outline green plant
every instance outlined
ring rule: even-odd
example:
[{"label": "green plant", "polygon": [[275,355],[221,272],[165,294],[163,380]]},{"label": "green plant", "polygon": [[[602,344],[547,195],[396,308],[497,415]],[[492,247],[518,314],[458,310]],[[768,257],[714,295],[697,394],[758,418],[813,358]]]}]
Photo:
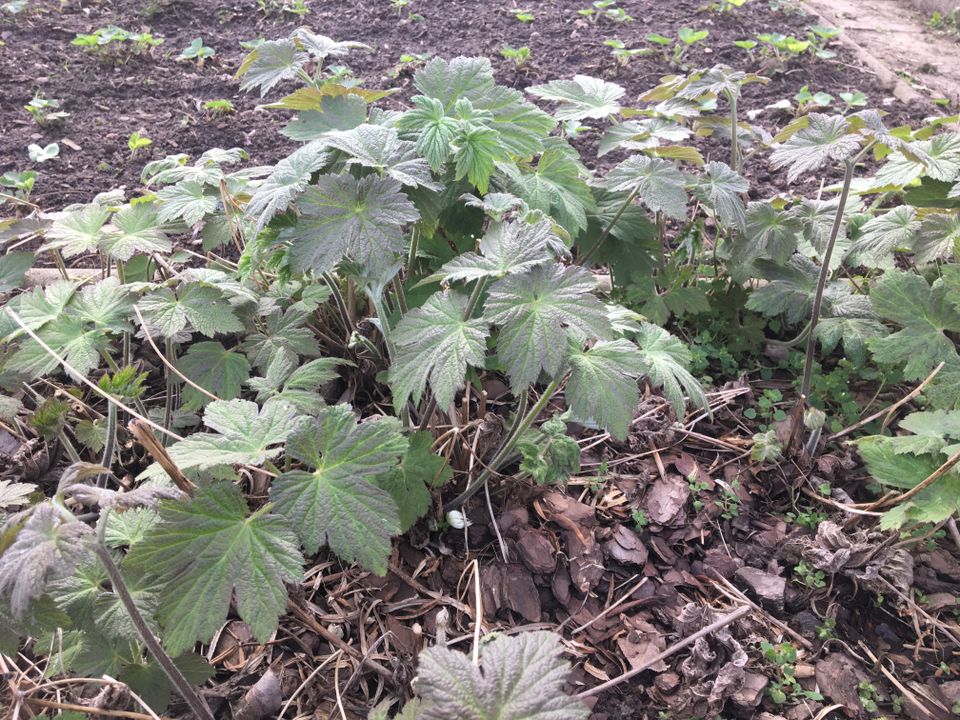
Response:
[{"label": "green plant", "polygon": [[580,450],[575,440],[566,435],[566,424],[559,416],[555,416],[534,430],[528,430],[519,439],[516,447],[521,456],[520,471],[529,474],[537,484],[565,484],[569,477],[580,471]]},{"label": "green plant", "polygon": [[118,62],[124,62],[129,56],[147,53],[164,42],[163,37],[155,37],[149,32],[132,33],[118,26],[111,25],[103,28],[99,28],[89,34],[79,34],[72,40],[72,44],[107,59],[112,59]]},{"label": "green plant", "polygon": [[513,8],[509,10],[509,13],[518,21],[525,24],[533,22],[536,17],[530,9]]},{"label": "green plant", "polygon": [[771,56],[782,62],[802,55],[811,48],[811,39],[801,40],[791,35],[785,35],[781,33],[775,32],[771,33],[764,33],[757,35],[757,40],[762,44],[762,51],[764,55]]},{"label": "green plant", "polygon": [[834,97],[828,93],[822,92],[812,93],[807,85],[803,85],[793,98],[797,103],[797,115],[801,115],[814,110],[819,110],[828,108],[834,103]]},{"label": "green plant", "polygon": [[635,528],[639,531],[643,530],[649,523],[649,519],[643,509],[634,509],[631,516],[634,523]]},{"label": "green plant", "polygon": [[960,8],[954,8],[945,14],[938,11],[933,11],[926,23],[927,27],[931,29],[955,34],[960,33]]},{"label": "green plant", "polygon": [[810,567],[802,561],[794,567],[794,579],[800,583],[812,589],[818,589],[826,587],[826,576],[824,571],[815,569]]},{"label": "green plant", "polygon": [[153,140],[144,135],[139,131],[134,131],[128,138],[127,144],[131,154],[131,157],[135,156],[140,150],[150,146],[153,144]]},{"label": "green plant", "polygon": [[688,27],[684,27],[677,31],[677,40],[657,33],[649,33],[643,38],[648,42],[660,47],[664,60],[674,67],[683,69],[683,60],[690,47],[706,39],[709,35],[709,30],[695,30]]},{"label": "green plant", "polygon": [[44,98],[42,95],[38,94],[23,108],[29,113],[36,124],[41,126],[61,122],[70,116],[70,114],[59,109],[61,103],[57,100]]},{"label": "green plant", "polygon": [[814,25],[809,27],[807,36],[816,57],[820,59],[831,59],[836,57],[836,52],[827,49],[827,46],[831,40],[837,37],[843,32],[841,28],[828,26]]},{"label": "green plant", "polygon": [[820,693],[803,689],[796,677],[796,664],[798,657],[796,646],[784,641],[775,645],[767,642],[761,642],[761,650],[765,659],[773,665],[778,677],[771,682],[766,691],[772,701],[778,705],[804,698],[817,701],[822,701],[823,697]]},{"label": "green plant", "polygon": [[206,101],[203,104],[203,109],[213,115],[224,115],[234,113],[236,109],[232,101],[228,99],[215,99]]},{"label": "green plant", "polygon": [[45,146],[41,146],[36,144],[31,143],[27,149],[30,161],[39,164],[57,158],[60,152],[60,148],[58,143],[50,143]]},{"label": "green plant", "polygon": [[24,202],[28,201],[38,175],[37,171],[8,171],[0,175],[0,186],[13,191],[13,195],[4,194],[0,196],[0,201],[11,199],[18,200]]},{"label": "green plant", "polygon": [[198,68],[202,68],[206,60],[216,56],[215,50],[211,47],[204,45],[202,38],[197,37],[186,47],[180,52],[179,59],[186,60],[195,60]]},{"label": "green plant", "polygon": [[387,73],[389,77],[395,78],[399,77],[402,73],[411,73],[426,63],[431,57],[431,53],[404,53],[400,55],[398,63]]},{"label": "green plant", "polygon": [[836,620],[831,617],[825,617],[821,625],[817,626],[816,631],[817,638],[822,641],[833,639],[837,636],[835,635],[836,627]]},{"label": "green plant", "polygon": [[723,14],[731,13],[746,4],[749,0],[719,0],[716,2],[711,2],[703,8],[706,10]]},{"label": "green plant", "polygon": [[531,53],[529,46],[522,46],[518,48],[514,48],[508,45],[504,45],[500,50],[500,54],[505,58],[513,61],[515,69],[520,69],[530,61]]},{"label": "green plant", "polygon": [[628,64],[633,57],[647,55],[651,52],[649,49],[637,48],[630,49],[621,41],[617,39],[606,39],[603,44],[611,49],[611,53],[619,65],[623,66]]}]

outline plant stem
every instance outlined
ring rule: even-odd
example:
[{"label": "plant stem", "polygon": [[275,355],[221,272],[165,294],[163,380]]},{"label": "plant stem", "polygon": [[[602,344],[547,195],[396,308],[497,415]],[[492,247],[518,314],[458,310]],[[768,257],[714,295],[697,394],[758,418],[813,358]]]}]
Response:
[{"label": "plant stem", "polygon": [[421,230],[421,226],[419,222],[413,225],[411,233],[411,240],[406,270],[407,278],[411,275],[414,263],[416,262]]},{"label": "plant stem", "polygon": [[[168,366],[166,369],[166,393],[164,413],[164,428],[170,431],[172,423],[174,399],[176,388],[176,384],[172,370]],[[165,354],[172,366],[176,361],[176,350],[174,342],[170,337],[165,340]],[[165,448],[169,444],[170,438],[166,435],[162,435],[162,443]],[[145,333],[150,331],[146,328],[144,328]]]},{"label": "plant stem", "polygon": [[401,315],[402,316],[406,314],[408,310],[408,308],[402,282],[399,275],[394,278],[393,283],[395,291],[397,302]]},{"label": "plant stem", "polygon": [[444,513],[461,506],[483,487],[485,482],[501,467],[510,456],[519,438],[523,433],[534,422],[561,384],[562,378],[552,380],[536,403],[525,416],[518,407],[517,417],[523,417],[519,422],[514,424],[495,456],[476,480],[469,484],[462,493],[453,500],[444,505]]},{"label": "plant stem", "polygon": [[348,343],[353,330],[353,325],[349,313],[338,284],[335,279],[328,273],[324,273],[320,275],[331,291],[340,316],[341,322],[346,333],[346,340]]},{"label": "plant stem", "polygon": [[640,189],[639,183],[627,197],[617,212],[605,228],[597,240],[579,260],[579,264],[583,265],[601,246],[619,219],[639,193]]},{"label": "plant stem", "polygon": [[[112,460],[116,443],[117,427],[117,407],[112,403],[108,403],[108,409],[106,433],[106,440],[102,457],[101,465],[108,469],[112,467]],[[106,487],[108,478],[108,474],[100,474],[97,479],[97,483],[98,487]]]},{"label": "plant stem", "polygon": [[727,97],[729,105],[731,129],[731,156],[730,167],[736,172],[740,172],[741,161],[739,143],[737,117],[738,112],[737,103],[738,98],[736,94],[730,93]]},{"label": "plant stem", "polygon": [[485,287],[487,278],[480,278],[474,287],[469,298],[467,306],[464,312],[463,318],[464,322],[468,321],[472,316],[481,295]]},{"label": "plant stem", "polygon": [[805,404],[808,400],[812,376],[812,369],[816,346],[816,337],[815,330],[819,320],[826,283],[830,273],[830,262],[843,219],[843,215],[849,194],[854,168],[859,161],[873,145],[872,140],[856,156],[847,159],[845,163],[843,184],[837,210],[822,260],[808,332],[804,368],[799,401]]},{"label": "plant stem", "polygon": [[138,634],[167,677],[197,717],[203,720],[216,720],[209,706],[182,674],[149,627],[136,605],[126,585],[121,572],[115,563],[104,541],[106,525],[110,512],[110,508],[105,508],[102,512],[94,550],[107,573],[114,591],[120,599]]}]

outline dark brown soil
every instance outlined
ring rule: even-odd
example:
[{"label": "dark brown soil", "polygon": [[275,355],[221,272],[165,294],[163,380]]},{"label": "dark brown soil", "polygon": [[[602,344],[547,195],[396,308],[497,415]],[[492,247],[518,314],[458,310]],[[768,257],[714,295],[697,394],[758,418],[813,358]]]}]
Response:
[{"label": "dark brown soil", "polygon": [[[99,192],[124,184],[131,193],[138,187],[140,169],[147,160],[175,153],[199,154],[211,147],[244,147],[255,164],[272,163],[295,147],[278,132],[284,113],[257,109],[259,97],[239,94],[233,75],[244,54],[240,41],[283,36],[300,23],[336,38],[361,40],[374,49],[350,57],[351,68],[372,86],[411,88],[411,73],[405,70],[396,80],[387,76],[403,53],[428,53],[441,56],[482,55],[491,56],[501,81],[520,87],[581,73],[601,76],[627,87],[627,103],[673,70],[659,57],[636,58],[619,68],[602,40],[616,37],[631,47],[644,47],[643,36],[651,31],[673,36],[681,26],[709,29],[708,41],[693,47],[685,60],[693,67],[720,62],[772,75],[771,84],[746,88],[745,112],[794,95],[802,85],[832,93],[863,90],[873,105],[885,105],[897,121],[910,118],[910,109],[888,103],[888,93],[869,76],[841,59],[829,63],[806,58],[779,69],[770,61],[752,60],[731,41],[771,31],[803,35],[812,20],[796,12],[771,12],[765,3],[755,2],[729,14],[702,13],[702,0],[620,3],[635,19],[633,23],[590,22],[577,14],[587,0],[546,0],[529,4],[536,20],[523,24],[508,13],[509,3],[462,0],[416,0],[399,12],[386,0],[313,2],[303,20],[289,13],[257,11],[255,3],[224,0],[138,0],[86,2],[31,0],[28,9],[15,16],[0,11],[0,98],[0,171],[30,169],[26,145],[60,142],[61,157],[33,168],[40,172],[32,199],[46,210],[88,199]],[[148,54],[123,58],[99,58],[69,43],[76,34],[113,24],[132,31],[148,29],[166,42]],[[59,125],[39,128],[22,108],[37,93],[60,101],[71,117]],[[202,69],[176,57],[197,36],[218,53]],[[503,45],[531,47],[532,61],[518,71],[499,52]],[[234,115],[215,117],[201,108],[205,100],[232,99],[237,111]],[[154,144],[131,159],[126,140],[134,130],[152,139]],[[764,124],[783,123],[785,118],[765,117]],[[71,149],[64,138],[82,148]]]}]

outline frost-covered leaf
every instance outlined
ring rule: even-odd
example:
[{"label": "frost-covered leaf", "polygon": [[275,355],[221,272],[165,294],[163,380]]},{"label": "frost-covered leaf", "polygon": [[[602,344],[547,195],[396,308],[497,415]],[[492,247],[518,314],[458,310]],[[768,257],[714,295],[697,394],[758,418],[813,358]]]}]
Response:
[{"label": "frost-covered leaf", "polygon": [[9,543],[0,555],[0,598],[6,599],[15,618],[23,618],[30,609],[31,603],[45,593],[48,583],[62,577],[91,553],[86,541],[92,530],[81,522],[67,520],[48,502],[35,507],[18,531],[14,529],[13,537],[4,540]]},{"label": "frost-covered leaf", "polygon": [[137,205],[126,205],[113,216],[111,223],[104,228],[101,241],[103,248],[114,258],[121,261],[127,261],[136,254],[167,253],[172,249],[172,244],[163,230],[159,227],[160,223],[156,210],[152,204],[141,203]]},{"label": "frost-covered leaf", "polygon": [[543,370],[554,377],[560,372],[566,359],[569,339],[582,342],[586,339],[611,339],[612,330],[604,305],[592,294],[597,282],[592,274],[578,267],[564,268],[553,264],[537,267],[525,274],[504,277],[492,286],[485,305],[484,316],[489,322],[501,326],[497,342],[498,357],[506,366],[513,390],[517,392],[534,383]]},{"label": "frost-covered leaf", "polygon": [[953,255],[960,244],[960,213],[944,214],[934,213],[924,217],[917,232],[913,245],[916,261],[921,264],[927,264],[948,258]]},{"label": "frost-covered leaf", "polygon": [[245,213],[250,217],[256,217],[258,231],[277,214],[286,210],[294,199],[307,187],[312,173],[323,167],[328,159],[324,148],[311,144],[303,147],[277,163],[272,172],[256,190],[245,208]]},{"label": "frost-covered leaf", "polygon": [[645,372],[645,367],[639,351],[633,343],[625,339],[599,342],[587,350],[576,348],[570,355],[571,374],[566,387],[565,396],[571,411],[578,421],[591,424],[606,430],[617,439],[625,439],[639,400],[637,378]]},{"label": "frost-covered leaf", "polygon": [[393,339],[396,346],[396,353],[390,372],[390,380],[396,408],[403,407],[410,396],[418,404],[428,381],[440,407],[447,408],[464,385],[468,366],[482,367],[485,359],[486,339],[489,333],[486,321],[476,318],[464,319],[468,298],[460,293],[450,291],[434,293],[422,307],[410,311],[395,329]]},{"label": "frost-covered leaf", "polygon": [[[185,355],[176,361],[176,365],[180,371],[194,382],[222,400],[231,400],[239,396],[243,384],[249,377],[251,367],[243,354],[234,349],[227,349],[220,343],[212,340],[192,344]],[[182,389],[183,397],[183,408],[189,411],[194,411],[210,401],[207,397],[189,385],[184,385]]]},{"label": "frost-covered leaf", "polygon": [[677,219],[686,218],[687,194],[684,188],[685,179],[673,162],[658,158],[652,158],[645,155],[634,155],[613,168],[599,184],[610,191],[632,191],[639,187],[638,196],[651,211],[663,211],[665,215]]},{"label": "frost-covered leaf", "polygon": [[802,174],[820,169],[825,164],[843,161],[860,147],[860,138],[856,135],[847,134],[850,128],[848,120],[841,116],[830,116],[818,113],[808,114],[809,124],[797,132],[770,155],[771,165],[776,169],[788,167],[787,180],[792,183]]},{"label": "frost-covered leaf", "polygon": [[921,276],[914,273],[893,270],[885,272],[870,294],[874,309],[880,317],[900,325],[902,329],[886,337],[873,340],[868,344],[876,360],[884,364],[903,365],[906,380],[921,380],[941,361],[946,362],[956,358],[957,354],[953,340],[945,332],[960,332],[960,314],[950,301],[948,288],[938,278],[931,287]]},{"label": "frost-covered leaf", "polygon": [[620,112],[619,100],[625,93],[625,89],[618,85],[600,79],[578,74],[571,80],[554,80],[545,84],[528,87],[527,92],[543,99],[560,103],[553,116],[558,120],[580,120],[588,118],[602,119]]},{"label": "frost-covered leaf", "polygon": [[563,691],[569,668],[562,655],[562,648],[557,635],[545,631],[523,632],[515,636],[499,635],[481,646],[480,667],[475,666],[468,655],[440,646],[431,647],[420,654],[414,688],[422,700],[417,715],[418,720],[493,720],[586,720],[590,713],[589,709],[575,698],[569,697]]},{"label": "frost-covered leaf", "polygon": [[401,531],[397,506],[388,492],[374,483],[378,477],[395,469],[408,446],[397,418],[386,417],[357,424],[352,409],[344,404],[326,408],[291,436],[287,448],[288,455],[304,463],[314,470],[286,472],[275,480],[271,489],[271,498],[278,513],[288,519],[309,554],[313,554],[325,543],[346,562],[355,562],[381,575],[386,572],[391,537]]},{"label": "frost-covered leaf", "polygon": [[38,490],[38,486],[34,484],[30,483],[15,482],[11,480],[0,480],[0,509],[4,509],[27,504],[27,500],[32,494]]},{"label": "frost-covered leaf", "polygon": [[320,176],[316,185],[309,186],[299,201],[302,215],[293,229],[281,234],[291,241],[291,262],[298,271],[312,270],[317,273],[332,270],[348,252],[361,263],[377,265],[383,264],[403,248],[402,227],[420,217],[413,204],[401,191],[401,184],[394,179],[369,176],[359,179],[349,174]]},{"label": "frost-covered leaf", "polygon": [[166,584],[162,597],[159,617],[164,626],[163,641],[170,654],[177,655],[191,648],[196,641],[208,642],[226,619],[233,596],[240,618],[249,624],[253,635],[265,643],[277,628],[278,617],[286,610],[287,594],[284,583],[299,581],[303,561],[294,534],[283,520],[274,514],[261,511],[250,514],[239,488],[228,482],[218,482],[199,489],[195,497],[187,503],[167,503],[160,508],[160,521],[143,541],[134,545],[127,557],[127,564],[143,569]]},{"label": "frost-covered leaf", "polygon": [[22,284],[27,270],[31,268],[36,259],[35,255],[31,252],[19,251],[13,251],[0,256],[0,294],[19,288]]},{"label": "frost-covered leaf", "polygon": [[535,223],[519,221],[493,222],[479,242],[479,253],[471,252],[463,253],[446,263],[434,277],[441,279],[445,282],[477,280],[481,278],[499,278],[510,274],[521,273],[553,259],[554,252],[564,245],[554,234],[550,222],[545,220]]},{"label": "frost-covered leaf", "polygon": [[44,247],[59,249],[64,256],[70,258],[88,252],[96,251],[99,247],[99,243],[102,236],[102,229],[110,216],[110,211],[98,204],[94,203],[57,218],[44,234],[48,241]]},{"label": "frost-covered leaf", "polygon": [[641,368],[655,386],[662,387],[666,399],[670,401],[677,417],[682,417],[685,409],[685,395],[697,407],[706,408],[708,404],[703,388],[697,379],[693,377],[687,369],[691,359],[689,349],[678,339],[662,328],[649,323],[644,323],[636,339],[641,355]]},{"label": "frost-covered leaf", "polygon": [[404,185],[416,187],[423,186],[433,189],[440,188],[432,180],[430,164],[425,160],[417,156],[414,143],[400,140],[396,128],[364,124],[347,131],[331,132],[323,139],[328,146],[339,150],[350,156],[347,163],[375,169],[382,174],[391,177]]},{"label": "frost-covered leaf", "polygon": [[213,337],[218,334],[227,334],[243,331],[243,325],[235,315],[231,305],[217,288],[197,282],[187,282],[178,287],[178,295],[168,288],[160,288],[142,298],[138,306],[153,327],[166,338],[171,338],[190,327],[208,337]]},{"label": "frost-covered leaf", "polygon": [[693,189],[693,194],[715,212],[722,222],[728,227],[743,231],[746,226],[746,209],[741,195],[749,189],[749,183],[741,176],[724,163],[712,161],[707,165],[705,174],[698,177]]},{"label": "frost-covered leaf", "polygon": [[296,77],[297,73],[309,59],[309,55],[299,49],[293,40],[280,40],[263,42],[247,56],[238,74],[242,76],[240,88],[243,92],[258,88],[262,97],[281,81]]},{"label": "frost-covered leaf", "polygon": [[916,220],[916,210],[908,205],[900,205],[870,220],[861,227],[861,236],[851,245],[850,252],[855,253],[863,253],[878,262],[891,256],[896,249],[911,247],[916,233],[920,226],[920,222]]},{"label": "frost-covered leaf", "polygon": [[161,223],[181,219],[187,224],[192,226],[199,222],[207,215],[216,212],[220,205],[220,197],[200,182],[188,180],[161,189],[157,193],[157,198],[161,203],[157,212],[157,218]]}]

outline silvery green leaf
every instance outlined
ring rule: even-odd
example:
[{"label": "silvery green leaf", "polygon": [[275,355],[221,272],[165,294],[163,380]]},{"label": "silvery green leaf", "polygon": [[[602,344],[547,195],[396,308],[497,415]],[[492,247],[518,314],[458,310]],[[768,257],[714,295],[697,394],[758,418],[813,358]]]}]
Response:
[{"label": "silvery green leaf", "polygon": [[141,203],[137,205],[126,205],[114,214],[110,224],[103,228],[101,242],[107,253],[117,260],[127,261],[136,254],[170,253],[172,245],[165,232],[161,229],[157,211],[152,204]]},{"label": "silvery green leaf", "polygon": [[350,93],[340,96],[324,96],[320,98],[320,109],[303,111],[280,132],[295,141],[311,141],[323,138],[331,132],[341,130],[350,130],[364,123],[367,119],[367,110],[365,101],[357,95]]},{"label": "silvery green leaf", "polygon": [[564,250],[562,242],[554,235],[550,221],[531,223],[519,221],[493,222],[479,242],[479,253],[471,252],[461,254],[445,264],[435,276],[446,282],[477,280],[481,278],[499,278],[511,274],[523,272],[552,260],[558,247]]},{"label": "silvery green leaf", "polygon": [[735,261],[742,263],[761,257],[765,257],[781,263],[785,262],[797,249],[798,236],[803,232],[803,224],[794,214],[779,211],[768,202],[750,202],[747,208],[747,225],[746,232],[735,237],[731,249],[731,254]]},{"label": "silvery green leaf", "polygon": [[497,343],[498,356],[505,363],[513,391],[519,392],[536,381],[542,371],[553,377],[557,376],[566,362],[570,340],[582,342],[587,339],[611,339],[612,330],[604,304],[592,294],[596,287],[596,280],[592,274],[578,267],[562,267],[552,264],[536,267],[527,273],[507,276],[494,283],[485,304],[484,317],[488,322],[501,326]]},{"label": "silvery green leaf", "polygon": [[921,265],[933,263],[938,260],[948,258],[954,254],[960,240],[960,214],[955,212],[950,214],[933,213],[924,217],[914,240],[913,247],[916,262]]},{"label": "silvery green leaf", "polygon": [[877,261],[887,258],[897,249],[912,247],[915,236],[920,227],[920,223],[916,218],[916,210],[908,205],[900,205],[870,220],[860,228],[861,235],[852,245],[850,250],[854,253],[863,253]]},{"label": "silvery green leaf", "polygon": [[363,124],[349,130],[328,133],[323,140],[330,147],[342,151],[348,155],[347,163],[375,169],[381,174],[391,177],[404,185],[413,187],[424,186],[430,189],[439,190],[440,186],[433,182],[430,165],[427,161],[417,156],[414,143],[400,140],[396,129],[379,125],[369,125]]},{"label": "silvery green leaf", "polygon": [[464,294],[447,291],[433,294],[422,307],[410,311],[397,326],[393,335],[396,352],[390,371],[390,383],[393,389],[394,405],[399,408],[404,406],[410,397],[419,404],[428,381],[440,407],[447,408],[464,385],[468,366],[482,367],[485,359],[487,338],[489,334],[487,322],[476,318],[464,319],[468,299]]},{"label": "silvery green leaf", "polygon": [[553,116],[558,120],[580,120],[588,118],[602,119],[620,112],[620,105],[618,101],[626,92],[623,87],[600,79],[578,74],[571,80],[554,80],[545,84],[528,87],[527,92],[546,100],[555,101],[561,103]]},{"label": "silvery green leaf", "polygon": [[574,348],[570,355],[571,374],[566,387],[565,396],[574,418],[583,423],[590,423],[607,431],[617,439],[625,439],[639,401],[638,377],[645,372],[643,360],[637,346],[625,339],[601,341],[588,349]]},{"label": "silvery green leaf", "polygon": [[215,212],[220,205],[220,197],[213,190],[208,191],[205,185],[200,182],[192,180],[186,180],[173,185],[165,187],[158,191],[157,198],[160,202],[157,217],[159,222],[163,223],[179,219],[192,226],[199,222],[207,215]]},{"label": "silvery green leaf", "polygon": [[722,222],[728,227],[742,231],[746,228],[746,208],[741,195],[749,190],[749,182],[723,162],[712,161],[707,164],[706,173],[698,177],[692,191],[694,195],[715,212]]},{"label": "silvery green leaf", "polygon": [[309,60],[309,55],[299,49],[293,40],[265,41],[249,54],[241,67],[242,79],[240,85],[242,91],[258,88],[262,97],[281,81],[296,77],[298,72]]},{"label": "silvery green leaf", "polygon": [[401,531],[397,506],[387,491],[374,484],[375,479],[397,467],[408,445],[397,418],[386,417],[357,424],[351,408],[346,405],[333,405],[325,408],[310,422],[291,435],[286,453],[314,470],[286,472],[275,480],[270,491],[276,512],[291,522],[308,553],[313,554],[325,543],[346,562],[355,562],[381,575],[386,572],[391,537]]},{"label": "silvery green leaf", "polygon": [[12,534],[11,542],[0,555],[0,597],[8,599],[14,618],[23,618],[30,608],[32,602],[45,593],[48,583],[64,576],[73,567],[91,554],[86,541],[92,532],[89,526],[77,521],[66,520],[48,501],[35,507],[26,519],[20,529],[7,528]]},{"label": "silvery green leaf", "polygon": [[278,162],[271,173],[256,190],[246,206],[245,212],[248,217],[255,217],[257,229],[261,229],[276,215],[286,210],[294,199],[307,187],[312,173],[323,167],[327,161],[325,146],[321,143],[308,144]]},{"label": "silvery green leaf", "polygon": [[682,417],[685,409],[685,395],[696,406],[702,408],[708,407],[707,398],[700,383],[691,375],[686,366],[690,363],[690,353],[687,347],[678,339],[662,328],[649,323],[644,323],[636,339],[641,355],[641,366],[643,371],[654,385],[662,388],[666,399],[670,401],[677,417]]},{"label": "silvery green leaf", "polygon": [[849,121],[841,116],[830,116],[818,113],[809,113],[809,125],[801,129],[771,154],[770,158],[772,167],[776,169],[788,166],[787,181],[793,183],[800,175],[817,170],[829,163],[837,163],[846,159],[861,146],[859,136],[849,134]]},{"label": "silvery green leaf", "polygon": [[403,249],[403,226],[417,220],[419,216],[412,202],[401,191],[401,184],[394,179],[369,176],[359,179],[349,174],[319,176],[316,185],[308,186],[299,203],[302,214],[295,227],[281,235],[291,242],[291,262],[296,270],[322,272],[332,270],[348,252],[357,261],[370,265],[382,265]]},{"label": "silvery green leaf", "polygon": [[242,331],[243,327],[223,293],[215,287],[195,282],[188,282],[181,285],[176,295],[172,289],[162,287],[143,297],[137,305],[154,328],[167,338],[171,338],[189,327],[208,337],[213,337],[218,334],[228,334]]},{"label": "silvery green leaf", "polygon": [[15,482],[11,480],[0,480],[0,509],[5,509],[25,505],[29,497],[34,493],[38,491],[38,486],[34,484],[30,483]]},{"label": "silvery green leaf", "polygon": [[68,258],[97,250],[103,234],[102,228],[110,217],[110,211],[98,204],[90,204],[81,209],[68,213],[57,218],[45,233],[48,242],[45,247],[59,249],[64,256]]},{"label": "silvery green leaf", "polygon": [[126,565],[141,570],[165,584],[158,616],[164,627],[163,639],[166,649],[175,656],[191,648],[197,641],[208,642],[225,621],[233,598],[240,618],[248,623],[254,636],[265,643],[276,629],[278,618],[286,610],[287,592],[284,583],[300,581],[303,561],[294,534],[284,520],[272,513],[260,511],[251,514],[239,488],[228,482],[217,482],[200,488],[189,502],[164,503],[159,510],[160,520],[144,540],[134,545],[126,559]]},{"label": "silvery green leaf", "polygon": [[498,635],[481,646],[479,667],[472,663],[469,655],[438,645],[421,652],[413,688],[422,700],[417,715],[418,720],[492,720],[585,720],[590,714],[589,708],[576,699],[565,695],[563,687],[570,668],[563,658],[559,636],[546,631],[523,632],[515,636]]},{"label": "silvery green leaf", "polygon": [[661,211],[670,218],[681,219],[686,218],[687,202],[684,177],[671,161],[635,154],[615,167],[598,183],[603,187],[611,191],[632,191],[639,187],[638,196],[649,209],[655,212]]}]

